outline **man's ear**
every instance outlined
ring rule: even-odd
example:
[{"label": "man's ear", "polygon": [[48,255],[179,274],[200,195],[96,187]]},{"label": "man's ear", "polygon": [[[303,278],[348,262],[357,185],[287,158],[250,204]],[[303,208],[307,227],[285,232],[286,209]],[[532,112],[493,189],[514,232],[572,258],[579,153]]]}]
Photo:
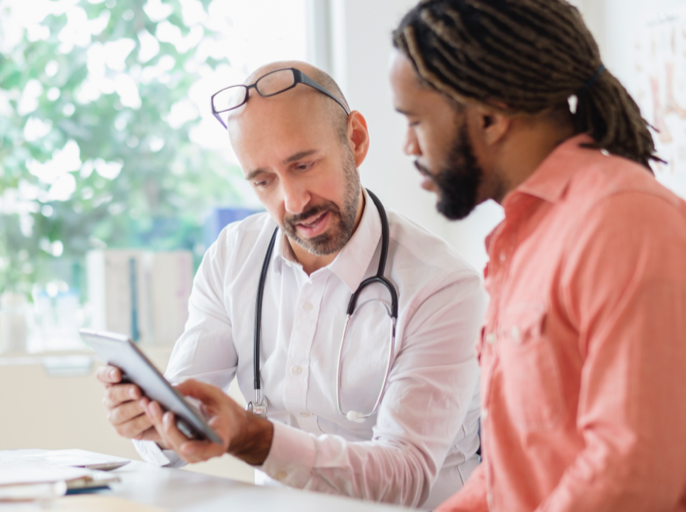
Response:
[{"label": "man's ear", "polygon": [[369,149],[370,139],[366,120],[360,112],[356,111],[352,111],[348,117],[348,139],[355,158],[355,162],[357,167],[361,165],[365,159]]},{"label": "man's ear", "polygon": [[510,129],[511,123],[511,118],[496,111],[480,106],[473,106],[472,118],[474,127],[480,135],[480,137],[487,146],[492,146],[501,142]]}]

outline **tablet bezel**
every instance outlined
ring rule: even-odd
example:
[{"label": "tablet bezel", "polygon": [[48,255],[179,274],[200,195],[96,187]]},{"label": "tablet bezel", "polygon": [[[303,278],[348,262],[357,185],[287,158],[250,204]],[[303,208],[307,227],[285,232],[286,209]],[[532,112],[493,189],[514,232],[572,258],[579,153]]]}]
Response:
[{"label": "tablet bezel", "polygon": [[139,387],[145,396],[158,402],[166,410],[175,414],[179,428],[189,437],[195,436],[200,439],[206,439],[218,444],[223,444],[223,440],[218,435],[207,423],[198,411],[186,401],[182,394],[177,391],[129,337],[118,333],[81,329],[79,332],[82,338],[108,365],[115,366],[121,370],[125,381],[131,382]]}]

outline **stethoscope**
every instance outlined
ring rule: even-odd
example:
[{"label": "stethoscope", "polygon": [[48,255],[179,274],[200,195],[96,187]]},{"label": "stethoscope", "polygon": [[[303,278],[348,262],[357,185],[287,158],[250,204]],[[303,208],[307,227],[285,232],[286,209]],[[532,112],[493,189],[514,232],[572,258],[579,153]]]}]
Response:
[{"label": "stethoscope", "polygon": [[[366,190],[377,207],[381,221],[382,231],[382,244],[377,273],[373,276],[363,281],[351,296],[348,306],[346,319],[337,359],[336,384],[336,405],[339,413],[351,421],[360,423],[375,414],[380,404],[390,373],[395,350],[395,331],[398,309],[397,293],[393,285],[384,275],[389,246],[389,225],[385,209],[380,201],[371,191]],[[389,292],[391,296],[391,308],[377,299],[370,299],[361,304],[357,311],[367,304],[374,302],[381,302],[391,319],[388,356],[383,381],[373,409],[367,413],[352,411],[344,412],[341,405],[340,393],[341,389],[342,358],[346,336],[351,320],[356,312],[356,304],[360,294],[364,288],[375,283],[382,284]],[[250,402],[247,407],[248,410],[262,417],[267,417],[267,404],[266,399],[261,390],[260,367],[260,349],[263,294],[268,269],[279,228],[277,227],[272,236],[262,266],[258,287],[256,302],[254,336],[254,382],[255,400]]]}]

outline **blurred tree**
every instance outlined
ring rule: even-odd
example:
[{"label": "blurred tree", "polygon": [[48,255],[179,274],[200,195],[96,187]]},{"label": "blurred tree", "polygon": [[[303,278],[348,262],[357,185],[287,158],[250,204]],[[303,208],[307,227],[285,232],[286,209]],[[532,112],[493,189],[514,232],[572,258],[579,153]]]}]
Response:
[{"label": "blurred tree", "polygon": [[[29,294],[32,283],[48,281],[59,267],[75,269],[87,250],[94,247],[143,247],[161,250],[179,248],[195,250],[198,259],[203,251],[201,223],[209,205],[241,201],[229,178],[238,171],[212,152],[190,142],[189,133],[198,120],[198,112],[188,98],[189,89],[198,79],[196,45],[214,34],[199,24],[186,26],[182,3],[149,0],[145,6],[137,0],[73,0],[21,34],[13,44],[0,35],[0,292],[9,289]],[[1,22],[12,23],[11,3],[0,3],[0,34],[5,33]],[[193,0],[196,9],[206,9],[210,0]],[[78,275],[61,277],[78,287]],[[208,57],[203,61],[214,67],[221,62]]]}]

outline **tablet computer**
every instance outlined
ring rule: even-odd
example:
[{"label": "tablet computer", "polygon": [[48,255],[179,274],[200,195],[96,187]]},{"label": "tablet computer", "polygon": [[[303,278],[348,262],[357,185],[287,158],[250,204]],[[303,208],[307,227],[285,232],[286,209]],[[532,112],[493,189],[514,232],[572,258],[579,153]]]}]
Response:
[{"label": "tablet computer", "polygon": [[177,427],[188,437],[194,439],[207,439],[218,444],[223,444],[222,440],[203,418],[202,413],[179,393],[164,377],[136,345],[125,335],[109,332],[80,329],[80,334],[83,340],[109,365],[119,368],[122,373],[122,382],[129,382],[137,385],[148,398],[157,402],[166,410],[175,413]]}]

